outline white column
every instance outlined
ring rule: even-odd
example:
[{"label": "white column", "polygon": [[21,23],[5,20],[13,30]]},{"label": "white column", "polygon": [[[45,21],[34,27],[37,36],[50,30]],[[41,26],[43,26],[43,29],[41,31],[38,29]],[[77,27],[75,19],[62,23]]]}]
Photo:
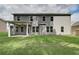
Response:
[{"label": "white column", "polygon": [[14,27],[16,27],[14,23],[13,29],[14,31],[13,30],[15,36],[15,32],[16,28]]},{"label": "white column", "polygon": [[10,24],[8,22],[8,37],[10,37]]},{"label": "white column", "polygon": [[26,31],[27,37],[28,35],[28,24],[27,22]]},{"label": "white column", "polygon": [[35,26],[35,35],[37,35],[36,28],[38,26]]},{"label": "white column", "polygon": [[32,30],[33,30],[31,25],[31,36],[32,34]]},{"label": "white column", "polygon": [[27,23],[26,25],[26,36],[27,34]]}]

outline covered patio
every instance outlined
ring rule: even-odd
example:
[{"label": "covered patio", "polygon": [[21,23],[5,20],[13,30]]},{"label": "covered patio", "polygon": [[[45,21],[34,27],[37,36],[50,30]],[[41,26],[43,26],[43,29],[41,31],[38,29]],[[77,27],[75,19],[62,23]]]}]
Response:
[{"label": "covered patio", "polygon": [[21,37],[19,36],[23,37],[21,36],[26,37],[30,35],[31,35],[31,29],[32,31],[31,24],[33,23],[29,22],[19,21],[9,21],[8,24],[8,37]]}]

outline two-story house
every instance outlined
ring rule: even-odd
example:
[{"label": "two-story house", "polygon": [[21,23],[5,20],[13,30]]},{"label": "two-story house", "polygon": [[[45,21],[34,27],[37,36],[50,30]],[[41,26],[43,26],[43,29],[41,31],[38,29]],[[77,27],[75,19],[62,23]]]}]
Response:
[{"label": "two-story house", "polygon": [[36,35],[47,35],[49,34],[54,35],[52,34],[57,35],[67,35],[71,34],[71,14],[60,14],[46,13],[25,13],[27,14],[23,13],[24,14],[20,13],[15,13],[13,14],[14,18],[14,21],[9,21],[8,24],[8,28],[9,26],[8,30],[8,34],[9,38],[11,36],[21,35],[25,36]]}]

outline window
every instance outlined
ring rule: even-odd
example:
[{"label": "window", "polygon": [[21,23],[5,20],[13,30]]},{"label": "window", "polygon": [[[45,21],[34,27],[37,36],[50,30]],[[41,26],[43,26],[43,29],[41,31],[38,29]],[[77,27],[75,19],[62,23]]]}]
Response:
[{"label": "window", "polygon": [[47,32],[49,32],[49,27],[47,27]]},{"label": "window", "polygon": [[18,27],[16,27],[16,32],[18,32]]},{"label": "window", "polygon": [[35,32],[35,27],[32,27],[32,31]]},{"label": "window", "polygon": [[13,26],[10,26],[10,28],[13,28]]},{"label": "window", "polygon": [[45,21],[45,16],[43,16],[43,21]]},{"label": "window", "polygon": [[33,17],[31,15],[30,20],[31,21],[33,21]]},{"label": "window", "polygon": [[23,32],[23,27],[21,27],[21,32]]},{"label": "window", "polygon": [[53,32],[53,26],[49,26],[51,27],[47,27],[47,32]]},{"label": "window", "polygon": [[61,32],[64,32],[64,27],[62,25],[61,30]]},{"label": "window", "polygon": [[50,30],[50,32],[53,32],[53,27],[51,25]]},{"label": "window", "polygon": [[18,15],[17,17],[17,21],[20,21],[20,17]]},{"label": "window", "polygon": [[51,21],[53,21],[53,17],[51,17]]},{"label": "window", "polygon": [[36,32],[39,32],[39,27],[37,25],[36,30]]}]

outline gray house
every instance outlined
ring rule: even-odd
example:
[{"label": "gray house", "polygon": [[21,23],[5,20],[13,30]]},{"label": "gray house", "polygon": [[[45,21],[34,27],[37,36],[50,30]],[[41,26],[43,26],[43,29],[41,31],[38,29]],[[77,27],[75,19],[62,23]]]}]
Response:
[{"label": "gray house", "polygon": [[60,14],[46,13],[25,13],[27,14],[23,13],[24,14],[20,13],[15,13],[13,14],[14,18],[14,21],[8,21],[8,34],[9,38],[11,36],[23,36],[38,35],[47,35],[49,34],[54,35],[52,34],[57,35],[67,35],[71,34],[71,14]]}]

